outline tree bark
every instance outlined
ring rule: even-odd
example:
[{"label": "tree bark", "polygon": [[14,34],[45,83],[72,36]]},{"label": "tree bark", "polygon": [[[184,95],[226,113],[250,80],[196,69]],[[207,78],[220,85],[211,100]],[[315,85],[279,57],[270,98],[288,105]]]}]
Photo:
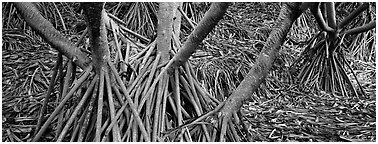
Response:
[{"label": "tree bark", "polygon": [[[168,2],[161,2],[160,4],[159,2],[159,7],[157,15],[158,20],[157,31],[157,39],[156,37],[157,45],[157,54],[161,56],[159,63],[164,63],[168,61],[169,61],[170,55],[170,51],[172,48],[173,25],[174,20],[173,19],[175,15],[174,12],[176,7],[176,3]],[[163,109],[163,100],[162,95],[158,94],[159,95],[155,96],[156,101],[155,108],[155,112],[152,119],[154,120],[152,127],[152,142],[156,142],[160,134],[160,130],[158,125],[160,110]],[[168,76],[165,72],[163,76],[160,80],[161,82],[166,81],[168,81]],[[159,84],[158,89],[162,91],[164,91],[165,87],[164,85]]]},{"label": "tree bark", "polygon": [[174,13],[176,7],[175,5],[177,4],[170,2],[161,2],[163,3],[159,3],[159,8],[157,18],[158,18],[157,35],[156,42],[157,40],[157,48],[158,54],[162,55],[161,56],[161,60],[160,63],[163,63],[169,60],[169,53],[171,49],[171,43],[173,27],[173,23]]},{"label": "tree bark", "polygon": [[39,11],[33,3],[27,2],[15,2],[14,4],[29,26],[34,30],[48,43],[54,48],[58,50],[60,52],[65,56],[70,59],[76,64],[80,67],[84,69],[88,66],[91,61],[86,55],[85,53],[81,51],[76,47],[66,38],[57,30],[56,30],[52,24],[41,15]]},{"label": "tree bark", "polygon": [[104,3],[93,2],[84,2],[86,3],[82,3],[83,9],[86,17],[88,30],[89,34],[89,41],[90,51],[92,52],[93,64],[95,70],[99,75],[99,72],[107,62],[110,58],[110,54],[108,45],[107,36],[107,31],[105,26],[105,22],[104,17],[105,19]]},{"label": "tree bark", "polygon": [[213,2],[209,10],[206,12],[204,17],[203,18],[188,38],[188,39],[184,44],[183,46],[173,58],[173,63],[167,68],[169,73],[173,72],[173,69],[180,66],[184,64],[194,52],[198,47],[198,46],[202,41],[210,32],[222,18],[226,11],[230,3],[220,2]]},{"label": "tree bark", "polygon": [[293,22],[300,16],[302,12],[300,9],[300,3],[284,3],[282,7],[279,15],[265,45],[260,53],[258,58],[256,62],[244,79],[239,85],[231,96],[225,101],[225,105],[220,111],[220,116],[225,119],[229,119],[233,112],[237,112],[241,107],[244,101],[248,100],[252,95],[258,88],[268,74],[284,40],[291,27]]}]

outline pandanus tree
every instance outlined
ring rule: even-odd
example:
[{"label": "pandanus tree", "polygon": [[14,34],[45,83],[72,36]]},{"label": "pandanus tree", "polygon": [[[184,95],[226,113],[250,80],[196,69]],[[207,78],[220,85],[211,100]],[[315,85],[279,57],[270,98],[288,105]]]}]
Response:
[{"label": "pandanus tree", "polygon": [[[213,3],[209,9],[182,46],[178,38],[179,26],[177,20],[179,13],[177,8],[179,4],[175,3],[160,3],[158,13],[157,39],[152,41],[128,30],[121,21],[114,16],[105,12],[103,3],[82,3],[87,23],[87,29],[81,37],[82,40],[88,31],[89,38],[89,52],[86,53],[70,42],[46,20],[40,14],[32,3],[14,3],[27,23],[51,45],[60,52],[41,112],[33,141],[38,141],[53,121],[57,119],[57,123],[55,141],[62,141],[248,141],[252,140],[251,136],[247,131],[239,111],[243,103],[250,98],[268,74],[284,40],[294,21],[309,7],[317,6],[317,3],[283,3],[280,13],[264,46],[255,63],[236,90],[225,101],[221,102],[206,92],[198,82],[188,60],[203,40],[223,17],[230,3]],[[54,111],[46,120],[43,118],[48,100],[57,77],[61,77],[60,100]],[[131,33],[141,41],[150,42],[142,51],[135,55],[131,56],[129,39],[123,32]],[[114,38],[114,51],[108,48],[108,38]],[[66,68],[62,63],[62,54],[70,60]],[[76,78],[76,65],[85,70]],[[72,101],[71,108],[64,108],[67,101]],[[126,44],[126,51],[120,50],[121,43]],[[67,74],[62,75],[64,67]],[[108,34],[109,29],[113,32]]]},{"label": "pandanus tree", "polygon": [[[71,136],[71,140],[80,141],[101,141],[101,129],[105,121],[115,121],[115,110],[111,84],[117,82],[122,82],[116,70],[110,60],[110,53],[108,47],[106,25],[109,25],[109,20],[103,8],[105,3],[82,3],[86,17],[88,26],[86,30],[79,41],[83,39],[84,35],[88,32],[89,36],[90,51],[92,56],[91,59],[83,52],[72,44],[47,21],[41,16],[33,3],[14,3],[20,11],[27,23],[43,37],[48,42],[61,53],[67,57],[70,61],[66,70],[65,83],[61,83],[62,87],[61,91],[62,99],[57,107],[41,127],[43,119],[42,118],[46,108],[46,104],[49,99],[59,68],[59,76],[63,77],[62,55],[60,54],[54,70],[54,72],[48,92],[46,94],[45,101],[39,118],[35,136],[32,141],[38,141],[47,128],[58,114],[63,115],[69,114],[69,118],[59,119],[56,140],[61,142],[69,130],[72,132]],[[120,84],[120,88],[116,88],[124,94],[125,102],[122,101],[123,107],[121,111],[127,106],[123,103],[128,103],[133,110],[134,118],[144,136],[147,136],[144,126],[136,110],[136,106],[128,95],[124,84]],[[81,97],[79,101],[74,108],[66,111],[62,111],[65,104],[73,95]],[[76,80],[74,80],[76,70],[73,65],[77,65],[83,69],[85,69],[81,76]],[[117,125],[113,129],[113,141],[121,139],[117,132]],[[103,108],[105,105],[110,116],[103,120]],[[104,105],[104,96],[108,96],[106,100]],[[67,112],[69,110],[73,110],[73,113]],[[118,95],[120,97],[120,92],[116,91]],[[75,121],[75,127],[71,126]],[[64,122],[64,129],[62,126]],[[150,139],[147,137],[144,139]]]},{"label": "pandanus tree", "polygon": [[[67,40],[47,21],[42,17],[32,3],[15,3],[27,23],[49,43],[71,61],[67,64],[66,75],[63,76],[62,55],[59,55],[49,90],[46,94],[45,102],[41,111],[35,135],[32,141],[39,141],[41,137],[54,120],[59,115],[55,141],[160,141],[164,140],[171,141],[176,139],[171,137],[163,138],[162,132],[180,125],[186,119],[197,117],[210,108],[208,104],[211,98],[202,90],[197,81],[193,79],[193,71],[188,63],[184,68],[175,70],[175,77],[167,77],[167,68],[163,67],[171,55],[175,53],[180,45],[176,35],[172,35],[172,25],[178,31],[177,22],[173,23],[172,11],[176,11],[177,6],[168,3],[162,3],[159,12],[163,16],[159,17],[158,36],[155,41],[151,42],[147,47],[130,61],[129,56],[129,48],[126,49],[126,54],[121,54],[118,42],[118,36],[124,44],[129,42],[122,34],[113,33],[117,49],[115,59],[110,59],[106,30],[110,27],[112,31],[121,30],[128,31],[121,25],[117,25],[114,21],[120,21],[110,14],[105,14],[102,3],[82,3],[88,26],[81,38],[82,40],[87,32],[89,33],[89,52],[85,53]],[[216,3],[210,11],[207,20],[185,45],[196,47],[222,17],[229,3]],[[60,91],[62,98],[53,113],[45,121],[43,117],[50,94],[57,76],[65,78]],[[135,66],[130,78],[123,80],[114,65],[118,66],[121,74],[129,69],[130,63]],[[65,105],[74,95],[78,100],[71,108],[63,110]],[[85,70],[75,81],[75,64]],[[143,41],[149,41],[139,35],[133,34]],[[202,123],[200,128],[206,131],[206,126]],[[186,133],[186,137],[190,137],[191,133]],[[117,64],[113,64],[110,60],[114,61]],[[202,35],[198,39],[197,35]],[[180,87],[185,89],[180,91]]]},{"label": "pandanus tree", "polygon": [[[325,2],[321,3],[317,2],[311,8],[311,13],[313,14],[320,29],[320,32],[311,39],[302,54],[294,64],[299,70],[298,78],[299,82],[309,87],[328,92],[337,95],[347,96],[351,93],[356,96],[364,95],[366,96],[353,71],[350,66],[350,62],[347,61],[345,57],[345,51],[354,47],[354,46],[347,44],[348,39],[354,38],[358,39],[359,35],[374,28],[376,24],[375,18],[362,21],[361,16],[369,7],[370,3],[356,3],[357,7],[344,18],[338,18],[342,21],[337,21],[337,7],[344,3]],[[359,94],[351,81],[347,74],[348,69],[353,73],[353,77],[356,78],[360,90]],[[359,21],[360,26],[350,27],[352,26],[347,25],[354,21]],[[349,5],[354,3],[345,3]]]}]

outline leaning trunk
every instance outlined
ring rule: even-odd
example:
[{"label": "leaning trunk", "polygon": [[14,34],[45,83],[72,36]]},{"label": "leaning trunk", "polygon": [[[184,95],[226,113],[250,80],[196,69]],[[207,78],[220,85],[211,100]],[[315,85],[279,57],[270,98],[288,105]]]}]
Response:
[{"label": "leaning trunk", "polygon": [[195,51],[198,47],[198,46],[209,33],[214,29],[216,25],[223,17],[230,3],[222,2],[214,2],[216,3],[212,3],[210,9],[206,12],[204,17],[203,18],[190,35],[184,45],[172,59],[172,64],[167,68],[169,72],[173,72],[174,69],[179,67],[183,65]]},{"label": "leaning trunk", "polygon": [[76,47],[66,38],[57,30],[56,30],[52,24],[41,15],[39,11],[33,3],[27,2],[15,2],[14,4],[29,26],[34,30],[47,42],[54,48],[70,59],[79,66],[84,69],[88,66],[91,61],[90,60],[86,55],[85,53],[81,51]]},{"label": "leaning trunk", "polygon": [[[224,107],[220,111],[224,119],[228,120],[233,113],[240,109],[244,101],[250,98],[254,92],[258,89],[260,85],[268,74],[284,40],[291,27],[293,22],[299,17],[301,13],[300,9],[300,3],[285,3],[282,7],[279,16],[274,25],[266,43],[254,65],[234,92],[225,102]],[[223,141],[222,135],[220,140]]]}]

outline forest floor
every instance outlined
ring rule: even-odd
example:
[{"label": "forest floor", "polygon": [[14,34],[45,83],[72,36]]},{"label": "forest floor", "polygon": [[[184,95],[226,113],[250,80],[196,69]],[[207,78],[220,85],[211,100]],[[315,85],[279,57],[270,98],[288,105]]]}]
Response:
[{"label": "forest floor", "polygon": [[[244,116],[244,121],[249,125],[248,129],[253,137],[252,141],[265,141],[278,142],[299,141],[308,142],[328,141],[376,142],[376,110],[375,79],[360,79],[367,94],[366,97],[358,96],[342,96],[304,88],[287,80],[288,70],[290,65],[303,49],[286,41],[281,50],[281,54],[262,88],[265,88],[252,96],[250,101],[245,103],[241,111]],[[237,3],[228,10],[227,14],[214,31],[208,36],[201,49],[194,54],[192,61],[197,70],[198,79],[204,83],[204,87],[208,89],[211,94],[227,96],[231,94],[233,89],[238,85],[253,63],[270,31],[270,27],[274,22],[274,18],[278,15],[279,9],[276,5],[260,3]],[[24,141],[32,137],[37,120],[39,111],[44,99],[44,93],[48,87],[57,53],[39,37],[35,37],[33,32],[29,31],[22,33],[16,30],[3,29],[2,34],[3,43],[2,50],[2,141]],[[309,36],[307,29],[303,29],[302,36],[289,34],[288,39],[299,41],[306,40]],[[55,103],[50,103],[48,109],[54,109]],[[47,132],[46,137],[54,137]],[[369,65],[375,68],[375,63]],[[369,76],[358,76],[362,78]]]}]

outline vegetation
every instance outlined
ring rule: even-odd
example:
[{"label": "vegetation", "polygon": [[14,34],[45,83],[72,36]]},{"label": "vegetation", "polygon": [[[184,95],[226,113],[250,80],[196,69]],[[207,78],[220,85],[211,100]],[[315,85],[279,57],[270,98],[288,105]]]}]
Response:
[{"label": "vegetation", "polygon": [[36,3],[3,3],[3,98],[3,141],[376,141],[375,122],[375,3],[325,3],[120,3]]}]

